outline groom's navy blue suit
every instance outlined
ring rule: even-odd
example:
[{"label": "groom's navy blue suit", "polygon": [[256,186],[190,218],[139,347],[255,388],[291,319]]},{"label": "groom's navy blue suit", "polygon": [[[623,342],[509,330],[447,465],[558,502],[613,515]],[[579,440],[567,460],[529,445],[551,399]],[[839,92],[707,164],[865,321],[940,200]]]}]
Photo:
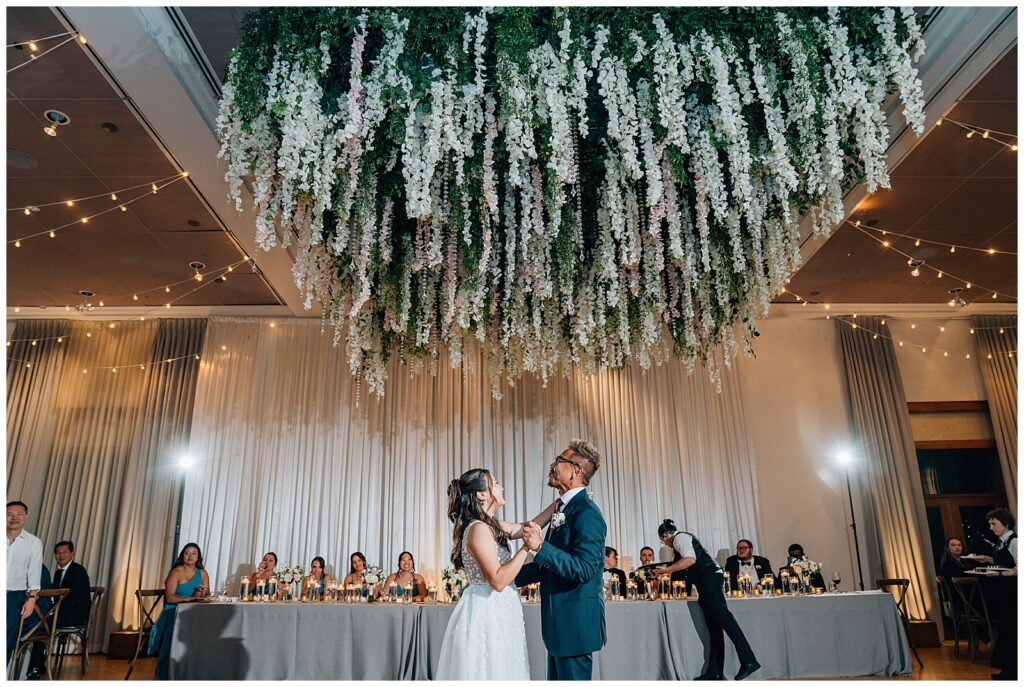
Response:
[{"label": "groom's navy blue suit", "polygon": [[514,581],[518,587],[540,581],[542,634],[548,656],[548,680],[590,680],[592,673],[592,652],[600,650],[607,641],[602,578],[607,527],[601,512],[583,489],[574,495],[561,511],[565,517],[564,523],[556,528],[549,527],[545,540],[531,563],[524,566]]}]

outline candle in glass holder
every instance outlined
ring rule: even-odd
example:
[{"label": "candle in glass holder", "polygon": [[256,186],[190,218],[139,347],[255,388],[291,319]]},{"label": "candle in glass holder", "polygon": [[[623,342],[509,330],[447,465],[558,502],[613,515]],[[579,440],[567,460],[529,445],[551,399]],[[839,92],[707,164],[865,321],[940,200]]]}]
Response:
[{"label": "candle in glass holder", "polygon": [[626,587],[626,597],[627,601],[637,601],[637,584],[632,580],[628,580]]},{"label": "candle in glass holder", "polygon": [[437,594],[437,590],[435,585],[433,582],[429,582],[427,589],[427,603],[432,604],[436,603]]},{"label": "candle in glass holder", "polygon": [[672,594],[674,599],[682,599],[685,587],[685,583],[681,580],[677,580],[672,582]]},{"label": "candle in glass holder", "polygon": [[388,596],[387,600],[390,602],[395,602],[397,599],[397,588],[398,586],[396,582],[392,581],[388,588]]},{"label": "candle in glass holder", "polygon": [[243,576],[241,580],[240,600],[244,602],[249,600],[250,582],[249,578],[247,576]]},{"label": "candle in glass holder", "polygon": [[411,603],[413,599],[413,586],[411,582],[404,584],[404,595],[407,603]]}]

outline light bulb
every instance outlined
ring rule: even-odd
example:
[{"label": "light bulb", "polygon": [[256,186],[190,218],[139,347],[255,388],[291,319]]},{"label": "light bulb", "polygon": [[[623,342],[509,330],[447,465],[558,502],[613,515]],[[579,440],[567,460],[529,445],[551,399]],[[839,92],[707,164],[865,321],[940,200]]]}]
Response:
[{"label": "light bulb", "polygon": [[911,272],[912,277],[917,277],[921,274],[919,268],[915,267]]},{"label": "light bulb", "polygon": [[966,288],[969,289],[973,288],[972,287],[972,284],[969,282],[966,283]]},{"label": "light bulb", "polygon": [[901,348],[904,344],[904,342],[902,341],[901,342],[900,340],[899,345]]},{"label": "light bulb", "polygon": [[56,234],[55,235],[55,231],[51,230],[49,233],[49,237],[51,238],[55,238]]},{"label": "light bulb", "polygon": [[227,349],[226,345],[222,345],[221,347],[222,351],[226,351]]},{"label": "light bulb", "polygon": [[941,118],[937,120],[936,125],[937,126],[941,126],[943,123],[943,118],[942,120]]},{"label": "light bulb", "polygon": [[973,334],[974,336],[975,332],[974,328],[971,328],[969,332],[972,336]]},{"label": "light bulb", "polygon": [[34,41],[30,41],[28,44],[30,51],[34,52],[38,51],[38,46]]},{"label": "light bulb", "polygon": [[84,45],[87,44],[87,40],[85,36],[83,34],[79,34],[79,39],[80,43]]},{"label": "light bulb", "polygon": [[975,131],[971,130],[967,132],[966,137],[967,139],[971,139],[974,135]]},{"label": "light bulb", "polygon": [[44,127],[43,131],[49,136],[53,137],[57,137],[57,131],[55,126],[51,125]]},{"label": "light bulb", "polygon": [[881,320],[881,325],[884,326],[886,325],[886,320],[884,319]]},{"label": "light bulb", "polygon": [[996,252],[996,250],[992,248],[991,248],[987,250],[990,255],[994,255]]},{"label": "light bulb", "polygon": [[171,304],[169,303],[168,302],[165,306],[166,309],[170,309],[171,308]]},{"label": "light bulb", "polygon": [[165,291],[166,293],[170,293],[171,289],[169,287],[165,287]]},{"label": "light bulb", "polygon": [[154,182],[151,186],[152,191],[154,194],[157,193],[158,189],[157,185]]},{"label": "light bulb", "polygon": [[996,299],[998,294],[995,292],[993,292],[992,297],[993,301],[994,300]]},{"label": "light bulb", "polygon": [[945,332],[945,328],[944,326],[940,326],[940,332]]},{"label": "light bulb", "polygon": [[944,352],[943,357],[948,357],[948,352]]},{"label": "light bulb", "polygon": [[916,323],[912,323],[911,325],[911,329],[916,329]]},{"label": "light bulb", "polygon": [[21,243],[20,240],[16,240],[14,244],[16,248],[20,248],[21,247]]},{"label": "light bulb", "polygon": [[882,242],[883,247],[887,248],[890,246],[890,242],[887,240]]},{"label": "light bulb", "polygon": [[949,253],[955,253],[956,251],[956,247],[951,245]]},{"label": "light bulb", "polygon": [[201,282],[203,278],[203,276],[201,273],[197,272],[194,277],[196,281]]},{"label": "light bulb", "polygon": [[23,211],[25,215],[31,215],[31,212],[29,208],[27,206]]},{"label": "light bulb", "polygon": [[943,273],[944,272],[940,271],[938,273],[938,278],[942,279],[941,278],[943,277]]},{"label": "light bulb", "polygon": [[73,207],[74,205],[74,201],[72,200],[68,200],[67,199],[66,204],[69,207]]},{"label": "light bulb", "polygon": [[111,197],[111,200],[115,201],[117,200],[117,196],[116,193],[112,193],[110,197]]},{"label": "light bulb", "polygon": [[999,334],[1003,334],[1004,333],[1004,329],[1002,328],[999,329]]},{"label": "light bulb", "polygon": [[915,247],[917,247],[921,245],[921,243],[920,239],[917,239],[915,242]]},{"label": "light bulb", "polygon": [[81,223],[86,224],[89,222],[89,218],[88,217],[84,217],[81,219]]},{"label": "light bulb", "polygon": [[966,359],[970,359],[971,357],[971,355],[970,354],[966,354]]},{"label": "light bulb", "polygon": [[123,205],[120,206],[120,211],[125,212],[126,212],[126,207]]},{"label": "light bulb", "polygon": [[1012,144],[1010,147],[1011,151],[1012,151],[1016,152],[1018,149],[1018,145],[1016,144]]},{"label": "light bulb", "polygon": [[989,131],[986,130],[983,134],[982,137],[984,139],[988,139],[990,134],[989,135]]},{"label": "light bulb", "polygon": [[133,294],[133,301],[138,301],[138,297],[137,294]]}]

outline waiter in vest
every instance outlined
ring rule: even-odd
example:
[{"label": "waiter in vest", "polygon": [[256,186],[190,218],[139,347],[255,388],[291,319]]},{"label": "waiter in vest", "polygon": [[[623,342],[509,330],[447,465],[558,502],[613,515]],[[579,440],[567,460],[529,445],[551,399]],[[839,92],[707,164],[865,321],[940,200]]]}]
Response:
[{"label": "waiter in vest", "polygon": [[710,652],[708,665],[698,680],[724,680],[724,633],[728,635],[737,652],[741,667],[734,679],[742,680],[750,676],[761,667],[744,635],[727,606],[723,590],[723,572],[695,536],[689,533],[678,531],[672,520],[665,519],[657,530],[662,542],[674,549],[674,561],[669,565],[657,568],[653,571],[658,574],[672,573],[685,570],[699,594],[698,603],[704,616],[710,635]]},{"label": "waiter in vest", "polygon": [[[992,587],[995,592],[995,614],[998,625],[998,633],[992,652],[990,666],[1000,669],[999,673],[992,675],[993,679],[1017,681],[1017,587],[1015,578],[1004,580],[1000,578],[992,581]],[[999,567],[1008,569],[1007,575],[1017,576],[1017,536],[1014,531],[1015,519],[1008,509],[998,508],[987,513],[989,528],[999,539],[992,556],[994,564]]]}]

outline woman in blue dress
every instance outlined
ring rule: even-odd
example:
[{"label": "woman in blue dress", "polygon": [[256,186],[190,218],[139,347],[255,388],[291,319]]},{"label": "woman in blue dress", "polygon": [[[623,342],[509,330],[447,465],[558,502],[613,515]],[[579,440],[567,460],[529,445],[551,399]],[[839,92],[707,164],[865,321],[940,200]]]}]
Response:
[{"label": "woman in blue dress", "polygon": [[386,580],[383,587],[386,592],[394,582],[397,586],[397,595],[404,595],[406,584],[411,585],[412,601],[423,601],[427,592],[424,578],[420,574],[415,572],[415,565],[413,556],[409,551],[404,551],[399,555],[398,566],[398,571],[390,574]]},{"label": "woman in blue dress", "polygon": [[312,583],[318,587],[318,596],[322,599],[328,587],[333,581],[332,576],[325,574],[325,562],[322,557],[318,556],[312,560],[309,569],[310,574],[309,578],[303,578],[301,595],[305,598],[309,591],[310,582],[310,578],[314,579]]},{"label": "woman in blue dress", "polygon": [[158,652],[156,676],[159,680],[169,680],[169,657],[177,604],[195,602],[209,595],[209,578],[204,568],[200,549],[197,543],[188,543],[182,549],[165,581],[164,607],[150,636],[149,653]]}]

